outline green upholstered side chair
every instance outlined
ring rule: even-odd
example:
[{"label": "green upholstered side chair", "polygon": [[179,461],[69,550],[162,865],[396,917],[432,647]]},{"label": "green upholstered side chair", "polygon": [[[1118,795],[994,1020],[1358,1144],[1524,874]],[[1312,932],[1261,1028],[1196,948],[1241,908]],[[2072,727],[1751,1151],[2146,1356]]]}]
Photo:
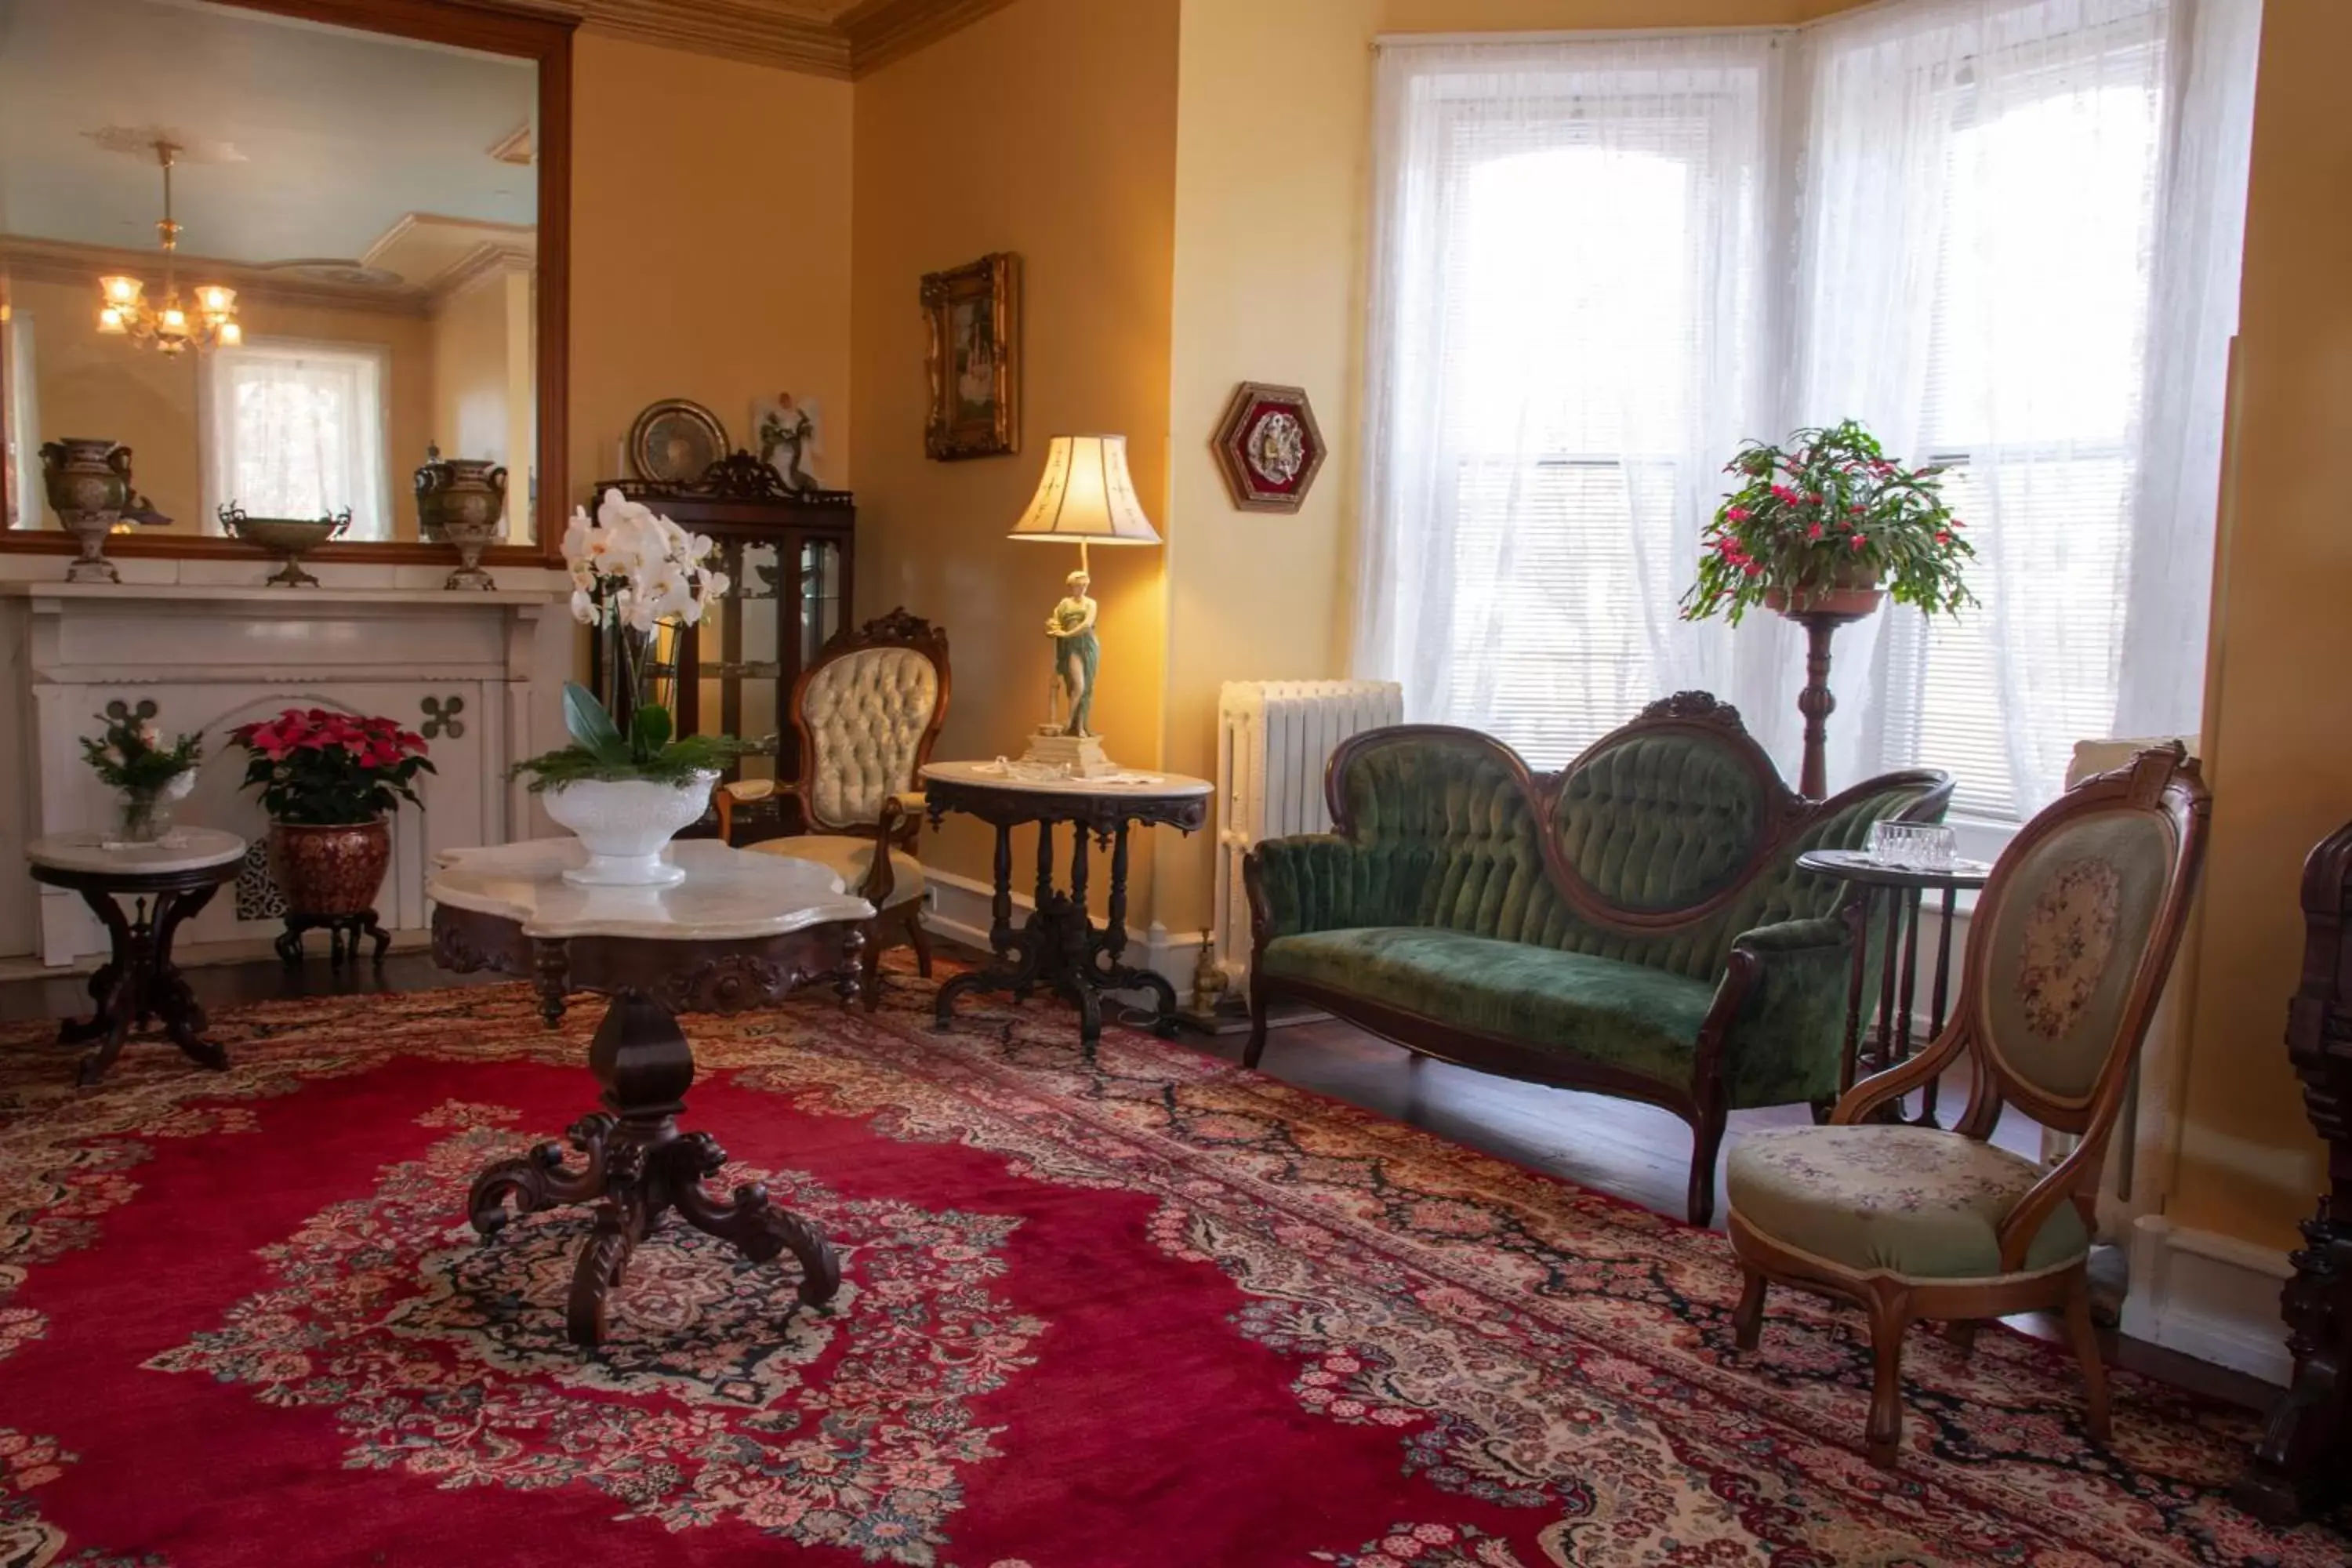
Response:
[{"label": "green upholstered side chair", "polygon": [[[1785,1284],[1852,1300],[1869,1313],[1875,1382],[1866,1434],[1869,1460],[1891,1468],[1901,1440],[1901,1348],[1909,1323],[1946,1321],[1964,1348],[1979,1321],[2034,1310],[2063,1309],[2086,1385],[2086,1431],[2102,1442],[2109,1431],[2105,1376],[2090,1320],[2087,1263],[2096,1185],[2133,1067],[2178,946],[2203,851],[2210,800],[2194,761],[2174,745],[2140,752],[2128,767],[2085,781],[2028,823],[2000,858],[1971,918],[1958,1011],[1938,1040],[1907,1063],[1854,1085],[1824,1125],[1759,1132],[1741,1142],[1728,1163],[1729,1237],[1746,1277],[1733,1327],[1741,1350],[1758,1345],[1769,1283]],[[1971,1101],[1954,1131],[1874,1120],[1966,1055],[1972,1072]],[[2006,1104],[2081,1142],[2050,1169],[1987,1142]]]}]

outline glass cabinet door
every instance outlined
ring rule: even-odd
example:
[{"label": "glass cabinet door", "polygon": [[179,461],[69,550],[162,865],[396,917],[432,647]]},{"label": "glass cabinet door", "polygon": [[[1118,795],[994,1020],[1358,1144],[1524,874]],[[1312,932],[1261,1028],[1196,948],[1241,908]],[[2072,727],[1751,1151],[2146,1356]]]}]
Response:
[{"label": "glass cabinet door", "polygon": [[708,607],[699,633],[698,729],[703,732],[732,735],[759,745],[760,751],[740,760],[737,777],[775,777],[775,750],[786,686],[782,662],[779,613],[783,591],[781,552],[774,542],[727,539],[719,545],[719,564],[730,581],[727,595]]},{"label": "glass cabinet door", "polygon": [[842,550],[836,540],[811,537],[801,542],[799,643],[801,668],[814,662],[824,643],[842,629]]}]

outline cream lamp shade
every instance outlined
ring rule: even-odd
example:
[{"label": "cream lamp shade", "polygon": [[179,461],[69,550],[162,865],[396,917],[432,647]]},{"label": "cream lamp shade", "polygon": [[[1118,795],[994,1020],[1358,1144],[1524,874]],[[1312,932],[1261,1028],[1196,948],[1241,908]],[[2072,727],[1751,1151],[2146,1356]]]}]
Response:
[{"label": "cream lamp shade", "polygon": [[1079,543],[1083,565],[1087,545],[1158,545],[1161,540],[1139,504],[1129,468],[1124,436],[1058,436],[1051,438],[1043,475],[1034,496],[1009,538]]}]

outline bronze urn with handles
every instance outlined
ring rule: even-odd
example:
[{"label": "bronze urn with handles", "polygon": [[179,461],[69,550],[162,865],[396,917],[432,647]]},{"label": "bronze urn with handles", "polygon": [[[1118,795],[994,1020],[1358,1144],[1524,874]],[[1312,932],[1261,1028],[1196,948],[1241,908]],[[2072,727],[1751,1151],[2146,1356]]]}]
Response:
[{"label": "bronze urn with handles", "polygon": [[153,516],[152,505],[133,489],[131,449],[108,438],[65,437],[44,444],[40,449],[47,498],[63,527],[80,543],[80,554],[68,569],[68,581],[120,583],[118,568],[103,555],[106,537],[129,513],[137,521]]},{"label": "bronze urn with handles", "polygon": [[414,482],[421,535],[427,542],[451,545],[457,551],[461,565],[445,583],[446,589],[491,589],[496,585],[491,574],[478,565],[482,553],[500,537],[506,514],[507,468],[490,459],[443,458],[436,445],[428,445],[427,461],[415,470]]}]

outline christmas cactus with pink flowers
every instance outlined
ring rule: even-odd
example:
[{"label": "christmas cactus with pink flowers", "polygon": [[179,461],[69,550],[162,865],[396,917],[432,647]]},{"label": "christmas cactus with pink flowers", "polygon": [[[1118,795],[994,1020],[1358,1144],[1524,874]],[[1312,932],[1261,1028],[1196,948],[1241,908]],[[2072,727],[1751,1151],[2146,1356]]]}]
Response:
[{"label": "christmas cactus with pink flowers", "polygon": [[1975,553],[1940,489],[1941,467],[1909,468],[1886,457],[1877,440],[1859,423],[1849,419],[1832,427],[1798,429],[1782,447],[1750,441],[1725,468],[1739,480],[1703,534],[1697,578],[1680,603],[1685,619],[1701,619],[1724,612],[1735,626],[1750,607],[1798,608],[1832,591],[1884,589],[1888,597],[1931,613],[1954,613],[1976,602],[1960,572]]},{"label": "christmas cactus with pink flowers", "polygon": [[231,741],[250,753],[244,784],[257,788],[263,806],[274,822],[299,826],[344,826],[376,822],[404,801],[422,806],[414,784],[418,774],[434,772],[424,738],[385,717],[362,717],[320,708],[288,708],[273,719],[245,724],[231,731]]}]

